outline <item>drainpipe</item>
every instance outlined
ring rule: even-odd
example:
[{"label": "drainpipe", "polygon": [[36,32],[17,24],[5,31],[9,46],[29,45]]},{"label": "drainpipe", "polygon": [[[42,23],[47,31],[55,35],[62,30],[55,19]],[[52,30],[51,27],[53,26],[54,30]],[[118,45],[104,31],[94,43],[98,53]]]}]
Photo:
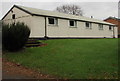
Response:
[{"label": "drainpipe", "polygon": [[46,17],[45,18],[45,34],[44,38],[47,39],[47,28]]}]

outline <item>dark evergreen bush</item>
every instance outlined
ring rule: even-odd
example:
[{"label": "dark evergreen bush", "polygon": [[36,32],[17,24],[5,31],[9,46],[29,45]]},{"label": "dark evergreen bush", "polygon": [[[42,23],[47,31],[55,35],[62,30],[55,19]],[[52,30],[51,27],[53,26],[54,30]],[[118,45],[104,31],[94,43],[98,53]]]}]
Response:
[{"label": "dark evergreen bush", "polygon": [[2,29],[2,40],[3,48],[9,51],[17,51],[23,48],[25,45],[28,39],[30,34],[30,30],[27,25],[23,24],[25,23],[18,22],[17,23],[7,24],[3,24]]}]

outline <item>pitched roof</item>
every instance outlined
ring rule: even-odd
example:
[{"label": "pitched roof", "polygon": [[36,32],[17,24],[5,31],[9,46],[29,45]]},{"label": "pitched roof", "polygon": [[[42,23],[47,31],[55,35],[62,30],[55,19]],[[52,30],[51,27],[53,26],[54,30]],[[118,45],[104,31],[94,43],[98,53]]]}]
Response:
[{"label": "pitched roof", "polygon": [[106,19],[104,20],[112,19],[119,20],[120,22],[120,18],[113,17],[109,17]]},{"label": "pitched roof", "polygon": [[[44,10],[33,8],[23,6],[15,5],[12,7],[16,7],[32,15],[43,16],[52,17],[56,17],[61,18],[70,19],[82,21],[87,21],[96,23],[100,23],[110,25],[115,25],[101,20],[90,18],[82,16],[77,16],[69,14],[61,13],[52,11]],[[4,20],[4,17],[3,18]]]}]

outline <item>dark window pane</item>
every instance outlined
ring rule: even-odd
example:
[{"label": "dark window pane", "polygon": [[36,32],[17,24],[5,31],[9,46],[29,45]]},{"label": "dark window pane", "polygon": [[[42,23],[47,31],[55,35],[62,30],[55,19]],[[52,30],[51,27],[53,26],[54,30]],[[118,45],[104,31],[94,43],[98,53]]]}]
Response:
[{"label": "dark window pane", "polygon": [[113,27],[109,26],[109,30],[112,30],[112,28]]},{"label": "dark window pane", "polygon": [[74,21],[68,21],[70,22],[70,26],[74,26]]},{"label": "dark window pane", "polygon": [[12,17],[12,19],[15,19],[15,14],[13,14]]},{"label": "dark window pane", "polygon": [[49,22],[49,24],[56,24],[54,22],[54,18],[48,18]]},{"label": "dark window pane", "polygon": [[89,22],[86,22],[86,27],[89,27]]}]

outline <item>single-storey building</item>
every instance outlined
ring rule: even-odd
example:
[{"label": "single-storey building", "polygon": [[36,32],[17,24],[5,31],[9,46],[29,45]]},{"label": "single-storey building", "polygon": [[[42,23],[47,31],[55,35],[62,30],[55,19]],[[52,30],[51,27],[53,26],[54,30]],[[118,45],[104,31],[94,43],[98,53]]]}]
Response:
[{"label": "single-storey building", "polygon": [[115,38],[113,37],[117,38],[117,29],[116,25],[100,20],[95,19],[82,16],[78,16],[67,14],[56,12],[44,10],[32,8],[22,6],[14,5],[2,19],[4,23],[14,23],[18,21],[21,22],[23,22],[28,25],[31,31],[30,38]]}]

